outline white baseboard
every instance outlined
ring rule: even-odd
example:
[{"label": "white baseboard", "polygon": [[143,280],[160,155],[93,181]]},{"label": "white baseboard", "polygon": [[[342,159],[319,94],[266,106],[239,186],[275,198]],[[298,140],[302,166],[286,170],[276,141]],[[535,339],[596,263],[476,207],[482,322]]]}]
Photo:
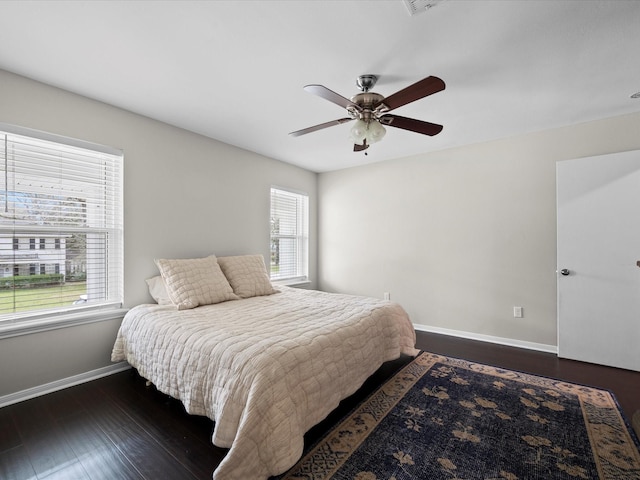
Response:
[{"label": "white baseboard", "polygon": [[45,384],[2,396],[0,396],[0,408],[60,390],[87,382],[126,370],[132,367],[126,362],[121,362],[116,364],[93,370]]},{"label": "white baseboard", "polygon": [[[0,408],[50,393],[97,379],[129,369],[130,365],[126,362],[119,363],[69,377],[6,395],[0,397]],[[414,324],[415,330],[428,332],[493,343],[508,346],[557,354],[557,346],[491,336],[418,324]]]},{"label": "white baseboard", "polygon": [[517,340],[508,338],[498,337],[462,331],[448,329],[417,324],[414,325],[415,330],[452,336],[491,343],[514,347],[521,348],[549,353],[557,354],[558,350],[557,346]]}]

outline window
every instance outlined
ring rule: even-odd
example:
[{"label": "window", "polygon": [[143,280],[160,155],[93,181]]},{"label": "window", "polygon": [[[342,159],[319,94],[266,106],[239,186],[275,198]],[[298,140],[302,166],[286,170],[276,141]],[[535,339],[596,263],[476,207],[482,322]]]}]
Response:
[{"label": "window", "polygon": [[308,197],[307,195],[271,187],[271,198],[270,221],[271,225],[270,260],[270,276],[272,280],[293,282],[308,280]]},{"label": "window", "polygon": [[[0,323],[32,318],[38,315],[67,312],[79,308],[119,307],[122,303],[123,287],[122,152],[111,148],[0,123],[0,273],[0,319]],[[29,242],[29,250],[19,250],[18,245]]]}]

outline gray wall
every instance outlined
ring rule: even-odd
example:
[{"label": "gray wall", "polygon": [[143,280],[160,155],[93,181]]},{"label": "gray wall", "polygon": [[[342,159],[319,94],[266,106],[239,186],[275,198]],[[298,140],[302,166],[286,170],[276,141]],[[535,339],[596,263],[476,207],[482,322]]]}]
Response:
[{"label": "gray wall", "polygon": [[[382,298],[384,292],[403,305],[418,328],[551,351],[557,346],[556,309],[556,244],[555,161],[629,150],[640,149],[640,113],[624,116],[361,167],[320,174],[318,192],[321,199],[319,214],[319,285],[322,290],[359,294]],[[524,307],[524,318],[514,319],[513,306]]]},{"label": "gray wall", "polygon": [[[317,174],[237,148],[98,102],[0,70],[0,121],[116,147],[124,150],[125,254],[125,307],[150,301],[144,279],[158,273],[152,259],[159,257],[173,258],[251,253],[260,253],[269,259],[269,190],[271,185],[294,188],[310,195],[310,276],[314,287],[316,275],[316,244]],[[117,319],[53,331],[0,339],[0,398],[5,395],[94,370],[110,365],[110,351],[119,323]]]},{"label": "gray wall", "polygon": [[[125,152],[125,307],[150,300],[143,279],[156,274],[153,257],[187,257],[211,254],[261,253],[268,257],[269,186],[275,184],[309,192],[311,203],[311,287],[381,297],[387,292],[407,309],[417,327],[542,348],[556,346],[555,205],[555,161],[640,148],[640,113],[325,174],[316,174],[0,70],[0,121],[60,134],[120,148]],[[51,331],[0,339],[0,398],[26,390],[107,367],[119,318]],[[524,319],[513,319],[512,306],[524,306]]]}]

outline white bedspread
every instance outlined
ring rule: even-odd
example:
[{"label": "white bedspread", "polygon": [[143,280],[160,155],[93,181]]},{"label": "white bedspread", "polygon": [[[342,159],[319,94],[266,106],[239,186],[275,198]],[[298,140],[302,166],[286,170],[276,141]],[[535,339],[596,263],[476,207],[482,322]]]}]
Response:
[{"label": "white bedspread", "polygon": [[406,312],[398,304],[369,298],[281,287],[282,293],[178,311],[173,306],[140,305],[131,309],[123,321],[112,352],[112,361],[126,360],[161,391],[182,401],[188,413],[206,416],[214,420],[213,444],[231,449],[212,477],[216,480],[241,480],[262,479],[284,472],[298,460],[302,453],[304,433],[328,415],[341,400],[355,392],[367,378],[385,362],[399,357],[401,353],[415,355],[415,332]]}]

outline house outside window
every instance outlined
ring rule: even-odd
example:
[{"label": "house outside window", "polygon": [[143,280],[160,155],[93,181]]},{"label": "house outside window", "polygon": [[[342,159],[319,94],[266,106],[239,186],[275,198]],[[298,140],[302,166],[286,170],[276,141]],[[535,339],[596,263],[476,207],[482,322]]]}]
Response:
[{"label": "house outside window", "polygon": [[[49,320],[79,308],[91,309],[120,308],[123,295],[123,255],[122,152],[112,148],[0,123],[0,324],[18,322],[46,315]],[[20,250],[19,245],[28,243],[30,249]],[[87,300],[79,304],[79,298]]]},{"label": "house outside window", "polygon": [[56,266],[64,271],[66,267],[67,257],[65,238],[56,238],[60,247],[59,249],[53,249],[53,242],[47,243],[45,238],[39,238],[39,247],[36,252],[32,252],[31,243],[29,250],[15,251],[11,253],[11,244],[15,245],[32,239],[22,235],[16,234],[13,238],[7,235],[0,234],[0,300],[5,293],[6,295],[7,284],[6,280],[16,276],[25,275],[35,275],[35,267],[31,269],[31,265],[36,260],[38,264],[38,274],[42,274],[54,273]]},{"label": "house outside window", "polygon": [[294,283],[308,280],[308,262],[309,220],[308,195],[275,187],[271,188],[270,225],[270,278],[275,281],[286,283]]}]

